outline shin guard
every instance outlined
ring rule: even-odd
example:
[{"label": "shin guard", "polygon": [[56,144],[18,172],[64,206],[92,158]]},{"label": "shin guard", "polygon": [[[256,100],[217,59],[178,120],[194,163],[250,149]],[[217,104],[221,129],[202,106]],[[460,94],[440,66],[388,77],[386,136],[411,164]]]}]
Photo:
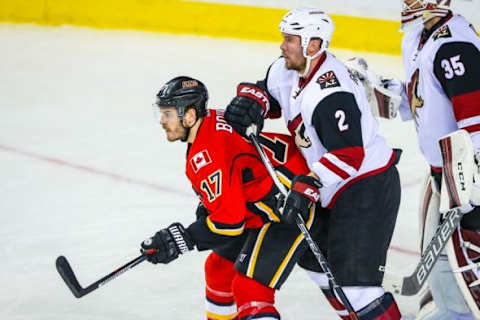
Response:
[{"label": "shin guard", "polygon": [[233,296],[232,283],[235,273],[234,267],[232,262],[212,252],[208,257],[205,263],[206,296],[206,314],[208,320],[224,320],[237,319],[237,311]]},{"label": "shin guard", "polygon": [[280,316],[274,305],[275,290],[264,285],[239,273],[237,273],[234,278],[232,286],[235,301],[238,308],[238,319],[241,320],[254,319],[271,320],[280,319]]}]

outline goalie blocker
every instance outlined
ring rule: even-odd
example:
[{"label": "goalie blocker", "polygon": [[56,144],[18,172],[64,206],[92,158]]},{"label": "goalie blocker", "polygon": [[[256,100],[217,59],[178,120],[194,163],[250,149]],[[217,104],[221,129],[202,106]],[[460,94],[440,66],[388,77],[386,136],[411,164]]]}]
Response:
[{"label": "goalie blocker", "polygon": [[474,181],[479,181],[477,177],[478,168],[474,161],[474,153],[471,138],[466,130],[459,130],[439,140],[443,161],[443,168],[431,167],[431,172],[425,183],[422,205],[420,209],[420,234],[422,255],[438,226],[443,220],[445,212],[453,208],[459,208],[464,213],[459,226],[453,233],[439,259],[432,269],[431,276],[427,281],[435,302],[435,309],[419,319],[430,319],[443,308],[457,312],[461,314],[471,311],[476,318],[480,318],[480,287],[476,285],[480,275],[476,270],[476,262],[480,257],[480,235],[475,231],[480,229],[480,207],[471,207],[471,199],[478,197],[475,193],[478,189],[474,187]]}]

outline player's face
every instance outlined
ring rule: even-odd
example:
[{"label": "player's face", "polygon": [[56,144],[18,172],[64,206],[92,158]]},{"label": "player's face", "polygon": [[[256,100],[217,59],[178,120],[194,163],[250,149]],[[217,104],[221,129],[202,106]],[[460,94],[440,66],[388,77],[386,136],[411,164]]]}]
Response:
[{"label": "player's face", "polygon": [[301,45],[301,41],[299,36],[282,33],[283,40],[280,48],[283,55],[285,59],[285,64],[287,69],[292,70],[301,71],[305,69],[306,61],[305,56],[304,58]]},{"label": "player's face", "polygon": [[165,131],[167,136],[167,140],[171,142],[176,141],[182,139],[186,136],[186,128],[182,124],[178,116],[176,108],[172,107],[161,107],[159,113],[160,111],[160,123]]}]

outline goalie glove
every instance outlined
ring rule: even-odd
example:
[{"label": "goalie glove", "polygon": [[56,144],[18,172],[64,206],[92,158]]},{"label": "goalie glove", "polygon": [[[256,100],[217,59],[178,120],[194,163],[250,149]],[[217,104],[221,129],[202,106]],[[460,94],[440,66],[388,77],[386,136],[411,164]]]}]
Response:
[{"label": "goalie glove", "polygon": [[268,95],[263,89],[256,85],[251,83],[240,83],[237,87],[237,95],[226,108],[224,116],[225,120],[240,134],[244,137],[248,138],[251,133],[257,135],[262,131],[263,127],[264,119],[269,110],[270,106]]},{"label": "goalie glove", "polygon": [[395,118],[401,103],[401,91],[403,87],[402,83],[396,79],[386,79],[377,75],[368,68],[368,64],[365,59],[356,57],[348,60],[346,63],[347,68],[360,80],[365,90],[365,92],[373,114],[378,117],[389,119]]},{"label": "goalie glove", "polygon": [[179,255],[194,249],[194,242],[192,238],[185,229],[181,223],[172,223],[170,226],[159,231],[152,237],[147,239],[141,243],[141,247],[140,251],[147,256],[148,261],[154,264],[161,263],[166,264],[176,259]]}]

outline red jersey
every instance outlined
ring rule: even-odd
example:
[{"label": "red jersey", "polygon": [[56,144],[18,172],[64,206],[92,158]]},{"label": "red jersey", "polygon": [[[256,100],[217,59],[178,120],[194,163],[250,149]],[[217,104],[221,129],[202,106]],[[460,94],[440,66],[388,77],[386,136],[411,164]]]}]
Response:
[{"label": "red jersey", "polygon": [[[188,148],[186,166],[186,174],[210,215],[204,220],[208,229],[215,234],[227,236],[236,236],[241,234],[245,228],[257,228],[268,222],[280,222],[279,217],[275,211],[276,197],[279,193],[253,145],[233,130],[231,126],[226,123],[223,117],[223,110],[215,110],[211,109],[204,118],[194,141]],[[259,141],[276,170],[281,181],[288,187],[294,175],[307,174],[309,170],[301,154],[296,147],[293,139],[287,135],[271,133],[262,133],[259,137]]]}]

